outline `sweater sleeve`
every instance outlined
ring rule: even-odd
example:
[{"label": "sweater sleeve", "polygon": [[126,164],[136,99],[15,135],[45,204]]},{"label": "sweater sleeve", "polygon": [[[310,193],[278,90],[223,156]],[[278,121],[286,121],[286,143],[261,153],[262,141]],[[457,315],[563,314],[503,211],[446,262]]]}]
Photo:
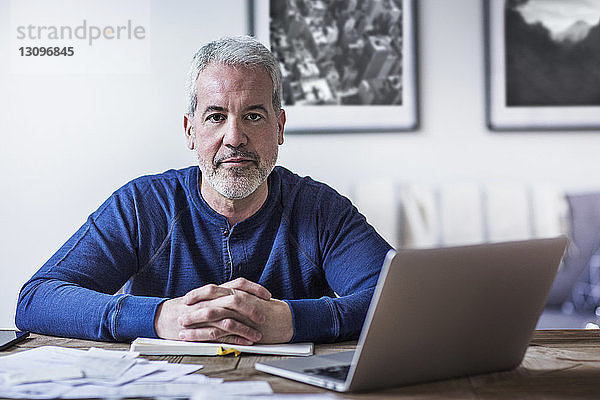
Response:
[{"label": "sweater sleeve", "polygon": [[361,331],[385,256],[391,247],[375,230],[349,201],[349,200],[325,185],[319,192],[315,201],[317,205],[315,218],[318,231],[319,249],[315,256],[316,262],[323,270],[328,284],[335,293],[336,297],[323,297],[316,299],[286,300],[291,309],[294,328],[293,342],[307,341],[328,342],[357,339]]},{"label": "sweater sleeve", "polygon": [[135,198],[124,187],[115,193],[96,211],[90,216],[84,224],[42,267],[22,288],[18,299],[15,322],[19,329],[54,335],[106,341],[127,341],[139,336],[156,337],[154,326],[154,315],[159,304],[166,299],[122,294],[115,294],[138,269],[138,225]]}]

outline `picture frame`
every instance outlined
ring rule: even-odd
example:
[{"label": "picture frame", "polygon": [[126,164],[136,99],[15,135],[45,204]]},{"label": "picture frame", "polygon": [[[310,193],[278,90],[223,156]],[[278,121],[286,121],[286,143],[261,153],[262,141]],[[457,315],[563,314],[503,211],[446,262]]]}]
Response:
[{"label": "picture frame", "polygon": [[[500,131],[523,130],[587,130],[600,128],[600,73],[589,74],[584,71],[597,70],[600,57],[588,48],[592,39],[589,32],[595,32],[593,40],[600,44],[600,3],[596,15],[592,10],[578,8],[570,0],[556,0],[552,2],[507,0],[483,0],[484,6],[485,56],[486,74],[486,114],[487,124],[490,129]],[[584,23],[580,19],[582,15],[590,18],[590,22]],[[559,9],[544,9],[544,7],[562,7]],[[543,20],[553,14],[554,19]]]},{"label": "picture frame", "polygon": [[[301,2],[311,4],[311,9],[303,14],[297,9],[295,0],[248,0],[249,32],[274,52],[280,63],[284,77],[283,107],[287,116],[286,131],[293,133],[316,133],[393,132],[414,130],[418,128],[417,30],[415,0],[391,0],[392,11],[386,10],[362,9],[367,2],[339,2],[346,10],[330,10],[333,6],[324,1],[318,0]],[[388,35],[382,34],[381,21],[388,30]],[[324,18],[329,18],[327,24],[322,23]],[[370,28],[376,25],[379,32]],[[336,15],[333,22],[330,14]]]}]

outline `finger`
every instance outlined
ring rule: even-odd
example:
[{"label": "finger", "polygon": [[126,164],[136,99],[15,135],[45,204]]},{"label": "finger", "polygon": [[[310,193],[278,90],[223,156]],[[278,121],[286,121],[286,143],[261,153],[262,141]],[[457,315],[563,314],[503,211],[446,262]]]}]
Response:
[{"label": "finger", "polygon": [[206,306],[199,308],[191,309],[181,315],[178,319],[179,324],[182,328],[203,327],[201,326],[211,325],[216,322],[225,319],[236,319],[245,322],[243,317],[238,313],[224,307],[208,306],[204,303]]},{"label": "finger", "polygon": [[259,342],[262,338],[262,333],[259,331],[234,319],[224,319],[217,322],[212,326],[214,326],[226,332],[228,332],[232,335],[240,337],[253,342]]},{"label": "finger", "polygon": [[263,311],[259,306],[259,302],[263,302],[264,300],[259,299],[255,296],[239,290],[234,290],[234,295],[222,297],[209,301],[198,304],[199,309],[208,307],[211,308],[225,309],[233,311],[242,318],[235,317],[235,319],[243,321],[245,319],[254,324],[261,324],[265,322],[266,317]]},{"label": "finger", "polygon": [[182,329],[179,334],[180,339],[184,340],[203,341],[222,341],[227,338],[231,338],[236,337],[250,343],[254,343],[262,339],[262,334],[258,331],[233,319],[223,319],[212,324],[200,327]]},{"label": "finger", "polygon": [[226,288],[213,284],[209,284],[203,286],[199,288],[194,289],[189,292],[184,296],[186,305],[191,305],[202,301],[215,299],[223,296],[227,296],[232,294],[231,289]]},{"label": "finger", "polygon": [[262,324],[265,320],[265,316],[262,310],[255,303],[245,297],[251,297],[256,299],[254,296],[238,291],[235,296],[229,296],[218,298],[214,300],[202,302],[189,306],[187,310],[180,315],[177,321],[181,327],[186,327],[194,326],[198,324],[210,323],[228,318],[234,319],[248,325],[252,326]]},{"label": "finger", "polygon": [[264,300],[268,300],[272,297],[270,292],[266,288],[261,285],[243,278],[238,278],[236,279],[225,283],[220,285],[222,287],[240,290],[256,296]]}]

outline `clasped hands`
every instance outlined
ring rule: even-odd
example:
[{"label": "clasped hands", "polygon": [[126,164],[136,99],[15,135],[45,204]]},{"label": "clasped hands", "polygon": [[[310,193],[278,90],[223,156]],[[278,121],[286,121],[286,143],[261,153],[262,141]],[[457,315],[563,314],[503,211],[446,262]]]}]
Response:
[{"label": "clasped hands", "polygon": [[271,293],[261,285],[241,278],[220,285],[210,284],[194,289],[183,296],[165,301],[159,305],[155,318],[155,331],[160,338],[190,341],[213,341],[244,345],[250,345],[256,343],[285,343],[292,339],[293,331],[291,312],[287,303],[271,298]]}]

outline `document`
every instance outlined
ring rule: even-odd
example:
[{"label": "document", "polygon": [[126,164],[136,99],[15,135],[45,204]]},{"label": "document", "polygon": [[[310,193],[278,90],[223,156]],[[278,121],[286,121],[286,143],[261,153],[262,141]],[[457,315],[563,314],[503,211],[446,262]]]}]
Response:
[{"label": "document", "polygon": [[219,399],[226,395],[246,394],[247,395],[261,395],[274,393],[269,383],[264,381],[237,381],[235,382],[213,383],[207,383],[202,385],[190,384],[142,385],[132,385],[120,391],[119,397],[182,397],[188,398],[194,396],[199,393],[209,394],[211,399]]},{"label": "document", "polygon": [[266,395],[260,394],[225,394],[211,393],[204,391],[198,391],[190,400],[212,400],[216,398],[220,400],[335,400],[340,398],[331,393],[307,394],[301,394],[285,393],[287,394],[278,393]]},{"label": "document", "polygon": [[171,364],[165,361],[151,361],[138,357],[137,353],[125,351],[113,351],[94,348],[87,350],[83,350],[53,346],[45,346],[0,357],[0,398],[23,398],[36,399],[59,398],[122,397],[190,397],[201,387],[207,384],[211,388],[222,383],[223,379],[211,378],[196,373],[203,365],[181,364]]},{"label": "document", "polygon": [[251,396],[268,394],[272,394],[273,392],[268,382],[264,381],[241,381],[237,382],[228,382],[218,385],[205,385],[196,389],[194,393],[193,399],[220,399],[226,396],[238,395]]},{"label": "document", "polygon": [[211,378],[196,373],[203,365],[181,364],[172,364],[165,361],[152,361],[137,357],[139,353],[123,351],[113,351],[94,348],[83,350],[53,346],[45,346],[0,357],[0,397],[5,398],[47,399],[60,398],[67,399],[109,397],[119,398],[134,397],[166,397],[189,398],[200,392],[215,398],[237,395],[267,395],[273,392],[268,382],[260,381],[223,382],[222,378]]},{"label": "document", "polygon": [[145,355],[195,355],[208,356],[225,354],[232,352],[264,354],[296,356],[308,356],[314,354],[314,343],[308,343],[279,344],[269,345],[255,345],[247,346],[222,343],[204,342],[188,342],[162,339],[144,338],[138,338],[131,343],[130,351]]}]

